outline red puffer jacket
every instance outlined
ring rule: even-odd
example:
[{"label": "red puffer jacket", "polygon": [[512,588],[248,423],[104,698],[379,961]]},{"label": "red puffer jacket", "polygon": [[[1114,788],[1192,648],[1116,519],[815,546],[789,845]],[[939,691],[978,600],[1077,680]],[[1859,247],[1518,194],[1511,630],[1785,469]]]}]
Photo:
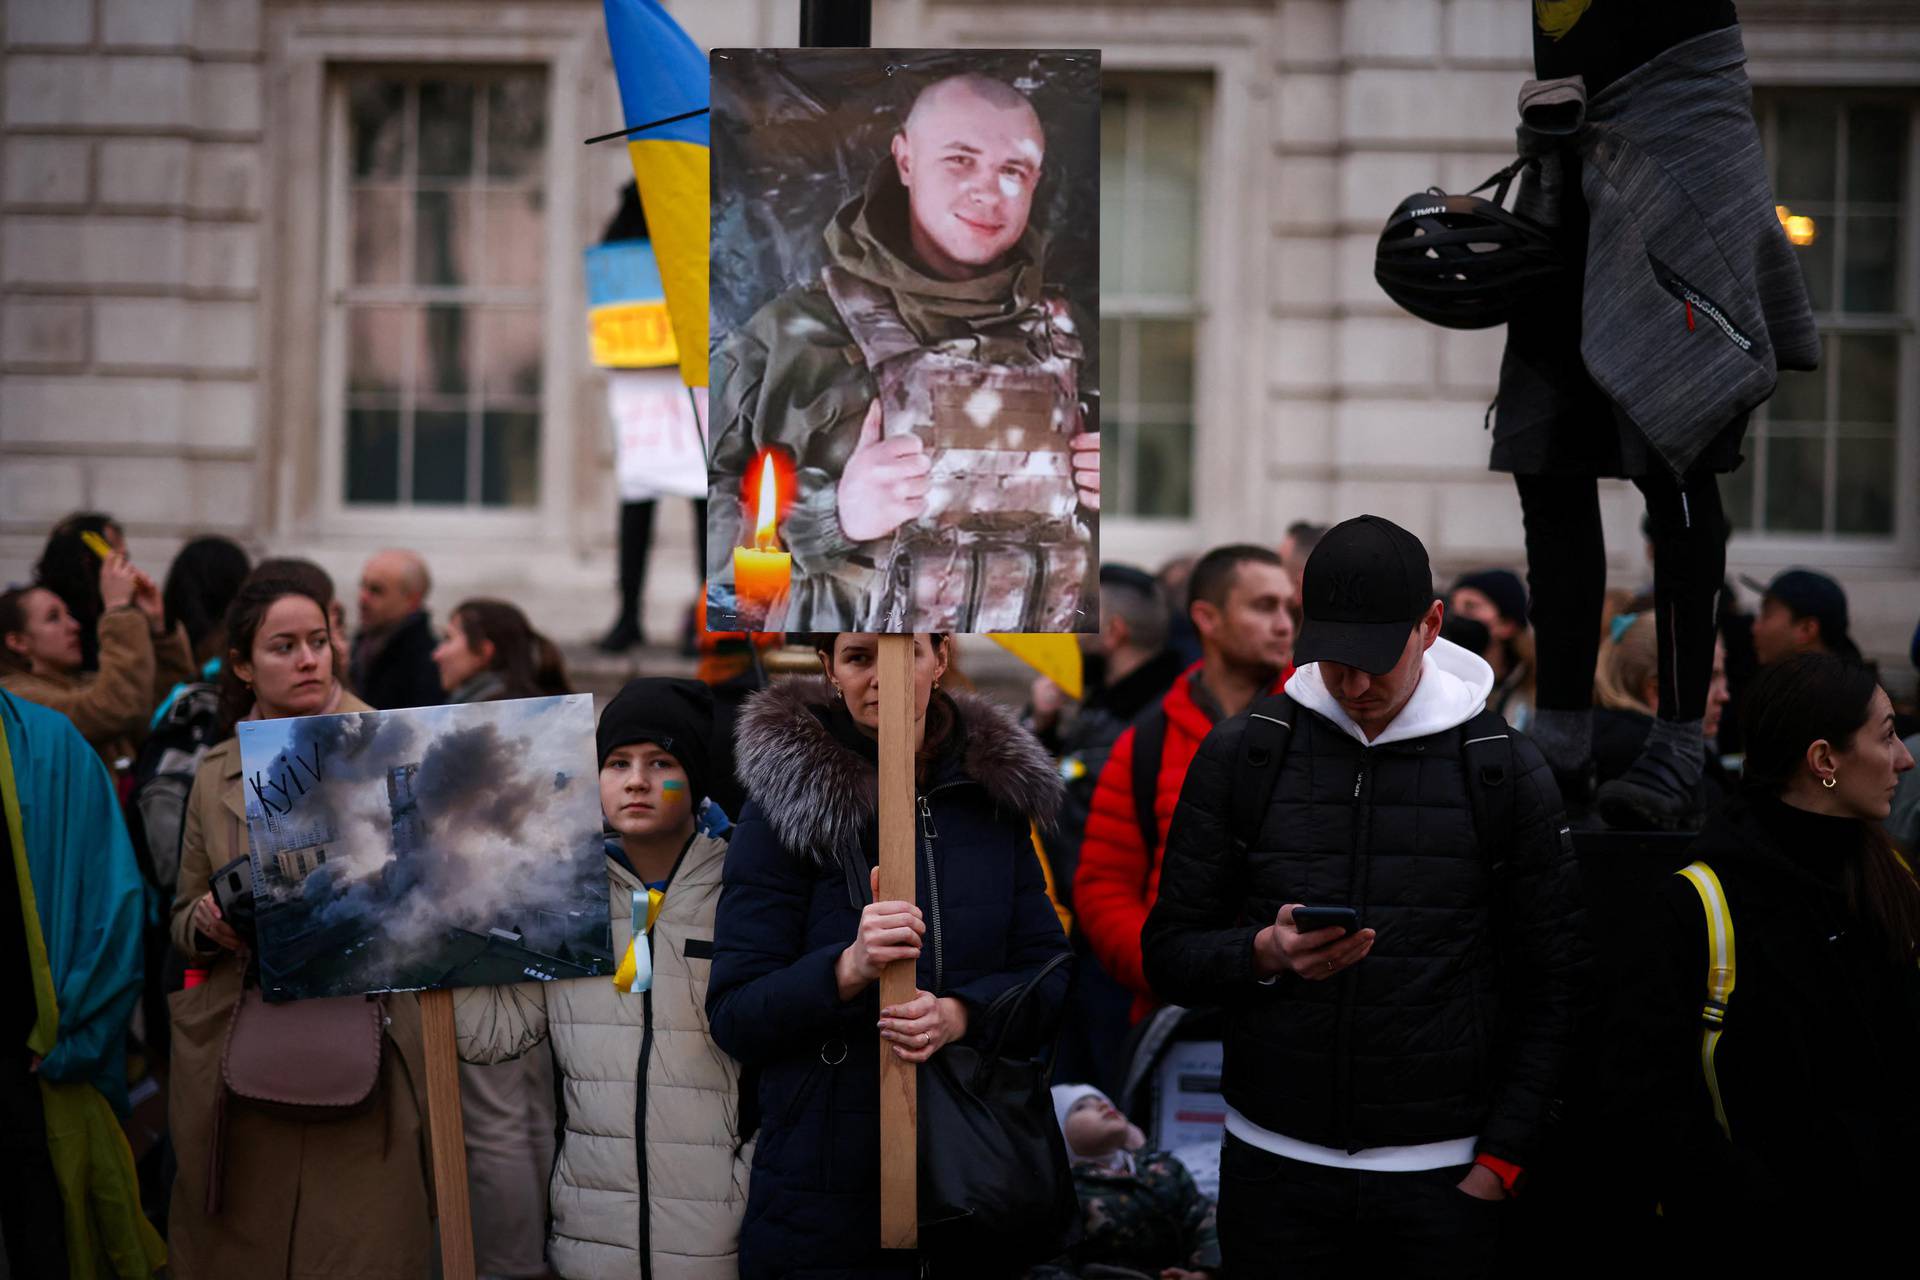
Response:
[{"label": "red puffer jacket", "polygon": [[[1132,1015],[1136,1022],[1157,1005],[1143,972],[1140,934],[1157,895],[1164,844],[1188,768],[1214,723],[1208,711],[1193,697],[1193,682],[1199,678],[1200,664],[1196,663],[1178,678],[1160,702],[1165,728],[1153,804],[1158,834],[1151,851],[1145,847],[1133,790],[1133,755],[1139,727],[1153,711],[1146,713],[1118,737],[1100,777],[1092,800],[1073,888],[1074,911],[1079,925],[1098,961],[1116,980],[1136,994]],[[1272,688],[1279,693],[1294,672],[1290,665]]]}]

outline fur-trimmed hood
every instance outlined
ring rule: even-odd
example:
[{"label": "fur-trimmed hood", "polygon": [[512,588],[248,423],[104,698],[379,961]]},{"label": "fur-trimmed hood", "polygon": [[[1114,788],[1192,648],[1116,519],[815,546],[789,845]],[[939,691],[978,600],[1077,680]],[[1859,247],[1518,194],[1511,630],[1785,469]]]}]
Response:
[{"label": "fur-trimmed hood", "polygon": [[[839,741],[821,715],[837,701],[824,677],[784,679],[751,697],[741,710],[736,731],[737,773],[783,847],[829,866],[838,848],[856,847],[877,816],[877,771],[871,763]],[[1053,823],[1063,792],[1057,769],[1039,742],[999,705],[976,694],[952,693],[962,741],[961,772],[984,789],[997,810],[1020,815],[1046,829]]]}]

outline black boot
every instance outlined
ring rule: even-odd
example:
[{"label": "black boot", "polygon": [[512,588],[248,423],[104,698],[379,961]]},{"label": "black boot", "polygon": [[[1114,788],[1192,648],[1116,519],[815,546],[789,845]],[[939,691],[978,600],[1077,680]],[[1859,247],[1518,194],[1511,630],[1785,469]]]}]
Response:
[{"label": "black boot", "polygon": [[598,649],[610,653],[620,653],[643,643],[643,634],[636,619],[624,614],[597,643]]},{"label": "black boot", "polygon": [[1525,731],[1545,757],[1561,794],[1563,807],[1570,818],[1584,813],[1592,802],[1594,769],[1592,746],[1593,714],[1591,708],[1573,709],[1537,708]]},{"label": "black boot", "polygon": [[1624,774],[1598,787],[1594,806],[1604,822],[1617,829],[1635,830],[1680,831],[1698,829],[1702,815],[1700,792],[1706,750],[1701,721],[1679,722],[1657,719],[1639,756]]}]

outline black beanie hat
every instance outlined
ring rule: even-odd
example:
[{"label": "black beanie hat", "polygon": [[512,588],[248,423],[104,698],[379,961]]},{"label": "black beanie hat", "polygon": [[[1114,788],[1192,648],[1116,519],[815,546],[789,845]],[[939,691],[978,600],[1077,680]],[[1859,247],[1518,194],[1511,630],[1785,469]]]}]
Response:
[{"label": "black beanie hat", "polygon": [[596,739],[599,766],[616,748],[649,741],[673,755],[687,775],[691,805],[697,809],[710,792],[715,726],[713,697],[709,687],[696,679],[655,677],[635,679],[624,686],[603,711],[598,724]]},{"label": "black beanie hat", "polygon": [[1486,596],[1503,619],[1520,624],[1524,628],[1528,623],[1528,590],[1518,574],[1502,569],[1487,569],[1464,575],[1455,581],[1449,595],[1462,588],[1475,590]]}]

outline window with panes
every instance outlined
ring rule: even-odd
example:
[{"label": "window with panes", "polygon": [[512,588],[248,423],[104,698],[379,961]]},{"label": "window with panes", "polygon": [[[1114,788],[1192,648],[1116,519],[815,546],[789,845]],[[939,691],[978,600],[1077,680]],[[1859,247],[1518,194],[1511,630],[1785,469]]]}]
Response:
[{"label": "window with panes", "polygon": [[1102,90],[1100,228],[1100,365],[1104,511],[1125,516],[1187,519],[1193,512],[1195,329],[1201,311],[1198,229],[1211,89],[1208,77],[1182,74],[1108,72]]},{"label": "window with panes", "polygon": [[542,389],[546,374],[542,321],[545,263],[546,76],[536,68],[418,74],[354,73],[335,84],[344,132],[340,198],[334,203],[344,221],[329,272],[343,378],[339,443],[344,503],[406,508],[526,508],[538,503]]},{"label": "window with panes", "polygon": [[1896,535],[1906,450],[1914,448],[1916,412],[1902,388],[1914,338],[1913,266],[1909,254],[1912,197],[1909,159],[1916,101],[1909,96],[1786,91],[1763,94],[1755,104],[1780,216],[1803,272],[1822,340],[1822,366],[1818,371],[1782,373],[1775,395],[1753,417],[1746,449],[1748,464],[1723,482],[1729,511],[1737,528],[1756,534],[1889,541]]}]

